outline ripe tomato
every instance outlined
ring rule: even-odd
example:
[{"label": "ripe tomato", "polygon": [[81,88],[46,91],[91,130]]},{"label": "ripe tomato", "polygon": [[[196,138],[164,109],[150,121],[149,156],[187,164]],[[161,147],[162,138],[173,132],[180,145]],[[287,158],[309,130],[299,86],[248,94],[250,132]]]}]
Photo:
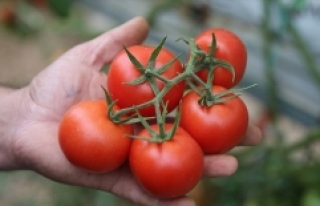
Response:
[{"label": "ripe tomato", "polygon": [[38,8],[45,8],[49,5],[48,4],[47,0],[29,0],[29,2],[33,5]]},{"label": "ripe tomato", "polygon": [[[141,76],[141,74],[129,59],[125,51],[121,51],[113,60],[109,68],[107,83],[108,90],[112,99],[117,101],[117,105],[122,108],[127,108],[152,100],[155,96],[153,91],[148,82],[145,82],[134,86],[125,84]],[[163,100],[168,103],[167,110],[170,111],[174,109],[178,105],[180,100],[182,97],[186,82],[182,81],[172,87],[164,97]],[[127,48],[142,65],[146,66],[151,55],[151,54],[155,48],[151,46],[138,45]],[[163,66],[175,58],[174,54],[163,47],[155,61],[155,70]],[[177,76],[178,74],[183,72],[183,67],[180,61],[178,60],[164,72],[160,75],[167,79],[171,79]],[[150,106],[139,110],[142,116],[154,116],[155,112],[154,106]],[[156,83],[160,91],[165,85],[162,81],[157,79]]]},{"label": "ripe tomato", "polygon": [[[184,195],[190,191],[196,186],[202,175],[204,166],[204,162],[203,153],[200,147],[196,142],[186,131],[179,127],[171,140],[160,143],[149,142],[149,141],[138,139],[133,140],[129,155],[129,161],[131,170],[136,179],[145,190],[151,194],[159,198],[176,198]],[[150,138],[150,133],[144,129],[137,135]],[[165,129],[167,132],[173,125],[171,124],[166,124]],[[159,130],[158,125],[153,125],[154,132]]]},{"label": "ripe tomato", "polygon": [[[236,146],[244,136],[247,130],[248,124],[248,112],[245,104],[238,96],[224,103],[215,104],[209,107],[202,106],[198,104],[199,96],[195,91],[191,91],[182,99],[182,109],[180,125],[182,127],[198,142],[205,154],[217,154],[226,152]],[[225,90],[225,88],[218,86],[213,86],[212,89],[213,93],[216,94]]]},{"label": "ripe tomato", "polygon": [[[212,41],[212,33],[214,33],[216,38],[217,47],[214,56],[215,58],[227,61],[233,66],[235,73],[235,78],[232,83],[232,73],[228,70],[222,67],[215,68],[213,85],[218,85],[222,86],[226,88],[230,88],[238,84],[241,80],[245,72],[247,61],[247,51],[245,46],[241,39],[233,33],[227,30],[219,28],[211,28],[200,33],[195,39],[195,43],[204,51],[209,52]],[[198,71],[198,75],[203,81],[207,81],[208,71],[204,69],[199,72]]]},{"label": "ripe tomato", "polygon": [[99,100],[94,101],[84,101],[75,105],[68,110],[61,121],[59,129],[59,142],[62,150],[68,160],[74,165],[82,169],[90,172],[99,173],[109,172],[119,167],[126,159],[128,155],[131,143],[131,138],[126,137],[127,134],[133,134],[133,125],[116,125],[111,122],[106,115],[107,107],[105,101]]},{"label": "ripe tomato", "polygon": [[12,3],[12,5],[8,3],[2,3],[4,4],[0,4],[0,23],[5,25],[6,26],[13,26],[16,22],[17,18],[16,9]]}]

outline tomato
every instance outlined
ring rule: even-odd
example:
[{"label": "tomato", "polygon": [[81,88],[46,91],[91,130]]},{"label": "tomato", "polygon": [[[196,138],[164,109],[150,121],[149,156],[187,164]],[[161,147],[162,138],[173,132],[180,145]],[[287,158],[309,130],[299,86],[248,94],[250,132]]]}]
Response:
[{"label": "tomato", "polygon": [[[229,62],[233,66],[235,73],[235,78],[232,82],[232,73],[228,70],[222,67],[215,68],[213,85],[218,85],[222,86],[226,88],[230,88],[236,85],[240,82],[244,75],[246,69],[247,59],[247,52],[246,48],[244,44],[240,38],[230,31],[224,29],[218,28],[212,28],[204,31],[195,37],[195,42],[203,51],[209,52],[212,41],[212,34],[213,32],[216,38],[217,47],[213,57]],[[208,71],[204,69],[199,72],[198,71],[198,75],[203,81],[207,81]]]},{"label": "tomato", "polygon": [[102,173],[109,172],[117,168],[127,159],[131,143],[131,139],[125,135],[129,134],[133,134],[133,125],[116,125],[108,119],[106,115],[107,107],[105,101],[99,100],[95,101],[84,101],[75,105],[68,110],[60,122],[59,133],[59,142],[62,150],[68,160],[74,165],[86,171],[97,173]]},{"label": "tomato", "polygon": [[[126,108],[141,104],[148,101],[152,100],[155,96],[153,91],[148,82],[144,82],[135,86],[125,84],[140,77],[141,73],[137,69],[130,61],[125,51],[121,51],[113,60],[109,68],[107,83],[108,90],[112,99],[117,101],[117,105],[122,108]],[[168,111],[172,111],[179,103],[184,91],[185,86],[185,82],[181,81],[172,87],[163,98],[164,102],[168,102],[167,109]],[[128,48],[128,49],[142,65],[146,66],[151,55],[155,48],[152,46],[136,45]],[[163,66],[175,58],[174,54],[163,47],[155,61],[155,70]],[[165,71],[160,75],[167,79],[171,79],[183,72],[183,67],[181,62],[177,60]],[[155,110],[154,106],[149,106],[139,110],[142,116],[155,116]],[[162,81],[157,79],[156,83],[160,91],[165,85]]]},{"label": "tomato", "polygon": [[[248,111],[244,102],[238,96],[224,103],[219,103],[208,107],[198,104],[199,96],[195,91],[190,91],[182,100],[181,117],[180,126],[184,128],[198,143],[201,147],[205,154],[217,154],[227,152],[238,144],[244,136],[247,130],[248,124]],[[213,93],[216,94],[225,90],[225,88],[218,86],[213,86],[212,89]]]},{"label": "tomato", "polygon": [[29,0],[29,2],[33,5],[38,8],[45,8],[49,5],[48,4],[47,0]]},{"label": "tomato", "polygon": [[[129,162],[132,173],[143,188],[149,193],[158,198],[176,198],[184,195],[190,191],[195,187],[202,176],[204,165],[203,153],[200,147],[196,142],[186,131],[179,127],[178,128],[174,136],[171,140],[160,143],[150,142],[145,140],[137,139],[133,140],[129,155]],[[150,133],[144,129],[137,135],[150,138]],[[168,131],[173,125],[171,124],[165,124],[165,130]],[[159,130],[157,125],[151,125],[155,132]]]},{"label": "tomato", "polygon": [[16,8],[12,5],[8,3],[3,3],[5,4],[0,4],[0,23],[4,24],[6,26],[13,26],[16,22],[17,19]]}]

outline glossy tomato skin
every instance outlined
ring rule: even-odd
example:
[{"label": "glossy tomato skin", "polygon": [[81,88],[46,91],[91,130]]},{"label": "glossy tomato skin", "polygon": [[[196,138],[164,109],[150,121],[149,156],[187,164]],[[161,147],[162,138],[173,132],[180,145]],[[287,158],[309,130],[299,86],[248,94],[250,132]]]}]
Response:
[{"label": "glossy tomato skin", "polygon": [[[152,143],[144,140],[134,139],[130,150],[129,159],[130,167],[133,174],[142,187],[150,194],[158,198],[169,199],[183,196],[195,187],[201,178],[203,172],[204,164],[203,152],[200,147],[186,131],[179,127],[173,139],[162,143]],[[151,134],[146,130],[142,130],[138,135],[149,138]],[[166,131],[173,126],[170,124],[166,124]],[[151,127],[158,131],[158,126],[154,125]]]},{"label": "glossy tomato skin", "polygon": [[[230,71],[222,67],[217,68],[214,73],[214,78],[213,85],[218,85],[222,86],[226,88],[231,88],[239,83],[242,79],[244,75],[246,69],[247,59],[247,52],[246,47],[240,38],[236,35],[230,31],[225,29],[219,28],[212,28],[204,31],[195,37],[195,42],[203,51],[209,52],[212,39],[212,33],[216,34],[215,35],[217,44],[217,48],[214,54],[214,57],[228,62],[232,65],[235,71],[235,78],[232,82],[232,75]],[[204,81],[206,81],[208,74],[208,70],[201,70],[197,75]]]},{"label": "glossy tomato skin", "polygon": [[[138,78],[141,74],[129,59],[125,51],[121,51],[113,60],[109,68],[107,83],[108,90],[112,99],[117,100],[117,104],[122,108],[126,108],[146,102],[154,98],[154,93],[151,88],[149,83],[147,82],[134,86],[128,85],[126,83]],[[185,86],[185,82],[181,81],[170,89],[168,93],[164,96],[163,100],[168,103],[167,107],[168,111],[172,110],[178,105],[180,100],[182,97]],[[154,50],[154,46],[136,45],[128,48],[128,49],[138,60],[142,65],[147,66],[151,54]],[[157,69],[168,63],[170,61],[175,58],[175,55],[168,50],[163,48],[160,53],[155,62],[155,68]],[[172,66],[162,73],[162,76],[168,79],[171,79],[177,76],[178,74],[183,72],[182,64],[178,59]],[[142,116],[154,116],[155,110],[153,106],[150,106],[139,110]],[[156,81],[159,89],[161,90],[164,86],[163,82],[157,79]]]},{"label": "glossy tomato skin", "polygon": [[94,101],[84,101],[75,105],[68,110],[60,122],[59,133],[59,142],[62,150],[68,160],[74,165],[86,171],[96,173],[104,173],[112,171],[119,167],[127,159],[131,143],[131,139],[125,135],[129,134],[133,134],[133,125],[115,125],[106,117],[107,106],[105,101],[99,100]]},{"label": "glossy tomato skin", "polygon": [[[227,102],[218,104],[208,107],[202,106],[198,104],[199,95],[191,90],[182,100],[182,109],[180,126],[184,128],[199,144],[205,154],[219,154],[227,152],[236,146],[243,138],[247,130],[249,117],[247,108],[244,102],[238,97],[236,97]],[[225,90],[225,88],[218,86],[213,86],[212,89],[215,94]]]}]

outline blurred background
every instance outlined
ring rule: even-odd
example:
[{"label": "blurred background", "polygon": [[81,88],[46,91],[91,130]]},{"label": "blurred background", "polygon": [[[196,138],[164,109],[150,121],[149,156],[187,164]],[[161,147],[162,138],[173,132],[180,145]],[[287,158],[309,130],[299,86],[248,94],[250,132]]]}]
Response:
[{"label": "blurred background", "polygon": [[[201,206],[272,206],[276,205],[287,206],[320,206],[320,166],[319,162],[320,116],[320,0],[196,0],[94,0],[0,0],[0,84],[17,88],[27,85],[36,74],[74,45],[90,39],[136,16],[146,16],[152,28],[145,44],[157,44],[165,36],[169,36],[165,46],[177,54],[187,54],[187,47],[183,44],[175,41],[180,37],[191,38],[207,27],[224,27],[236,33],[246,44],[248,51],[248,64],[246,74],[240,86],[247,86],[257,82],[257,86],[246,91],[242,96],[248,106],[252,123],[260,127],[264,135],[264,140],[259,146],[238,148],[230,152],[239,159],[239,170],[232,177],[203,180],[189,195]],[[0,206],[85,206],[89,205],[96,206],[104,205],[117,206],[132,204],[110,194],[98,191],[55,183],[33,172],[20,171],[7,173],[0,172]]]}]

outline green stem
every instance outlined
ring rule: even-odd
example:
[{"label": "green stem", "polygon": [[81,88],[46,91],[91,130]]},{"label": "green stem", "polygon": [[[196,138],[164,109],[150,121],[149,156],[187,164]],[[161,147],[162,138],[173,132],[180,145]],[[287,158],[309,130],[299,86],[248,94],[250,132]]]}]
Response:
[{"label": "green stem", "polygon": [[164,120],[162,115],[161,114],[161,104],[159,104],[163,101],[162,98],[157,98],[157,94],[161,92],[160,91],[158,87],[154,78],[151,78],[149,83],[156,97],[154,101],[154,105],[156,113],[156,117],[157,123],[159,127],[159,135],[161,139],[164,139],[166,135],[165,134],[165,127],[164,129],[165,120]]},{"label": "green stem", "polygon": [[200,90],[193,82],[188,79],[185,81],[187,81],[187,85],[200,96],[202,95],[202,92]]},{"label": "green stem", "polygon": [[316,83],[319,90],[320,90],[320,73],[318,69],[317,64],[311,53],[304,42],[297,30],[292,24],[291,22],[288,22],[287,28],[293,38],[293,41],[296,47],[303,59],[306,65],[311,77],[315,80],[315,84]]},{"label": "green stem", "polygon": [[284,151],[287,153],[290,153],[299,150],[299,149],[308,147],[310,144],[314,144],[316,142],[314,141],[320,140],[320,128],[314,128],[313,130],[309,131],[309,132],[304,139],[292,145],[286,147]]},{"label": "green stem", "polygon": [[263,45],[263,51],[265,68],[265,72],[267,81],[268,103],[268,109],[270,110],[271,116],[272,121],[276,121],[278,112],[278,93],[277,86],[274,69],[274,60],[272,54],[272,46],[274,42],[270,25],[270,8],[272,3],[268,0],[263,0],[264,6],[264,13],[262,21],[262,25]]}]

